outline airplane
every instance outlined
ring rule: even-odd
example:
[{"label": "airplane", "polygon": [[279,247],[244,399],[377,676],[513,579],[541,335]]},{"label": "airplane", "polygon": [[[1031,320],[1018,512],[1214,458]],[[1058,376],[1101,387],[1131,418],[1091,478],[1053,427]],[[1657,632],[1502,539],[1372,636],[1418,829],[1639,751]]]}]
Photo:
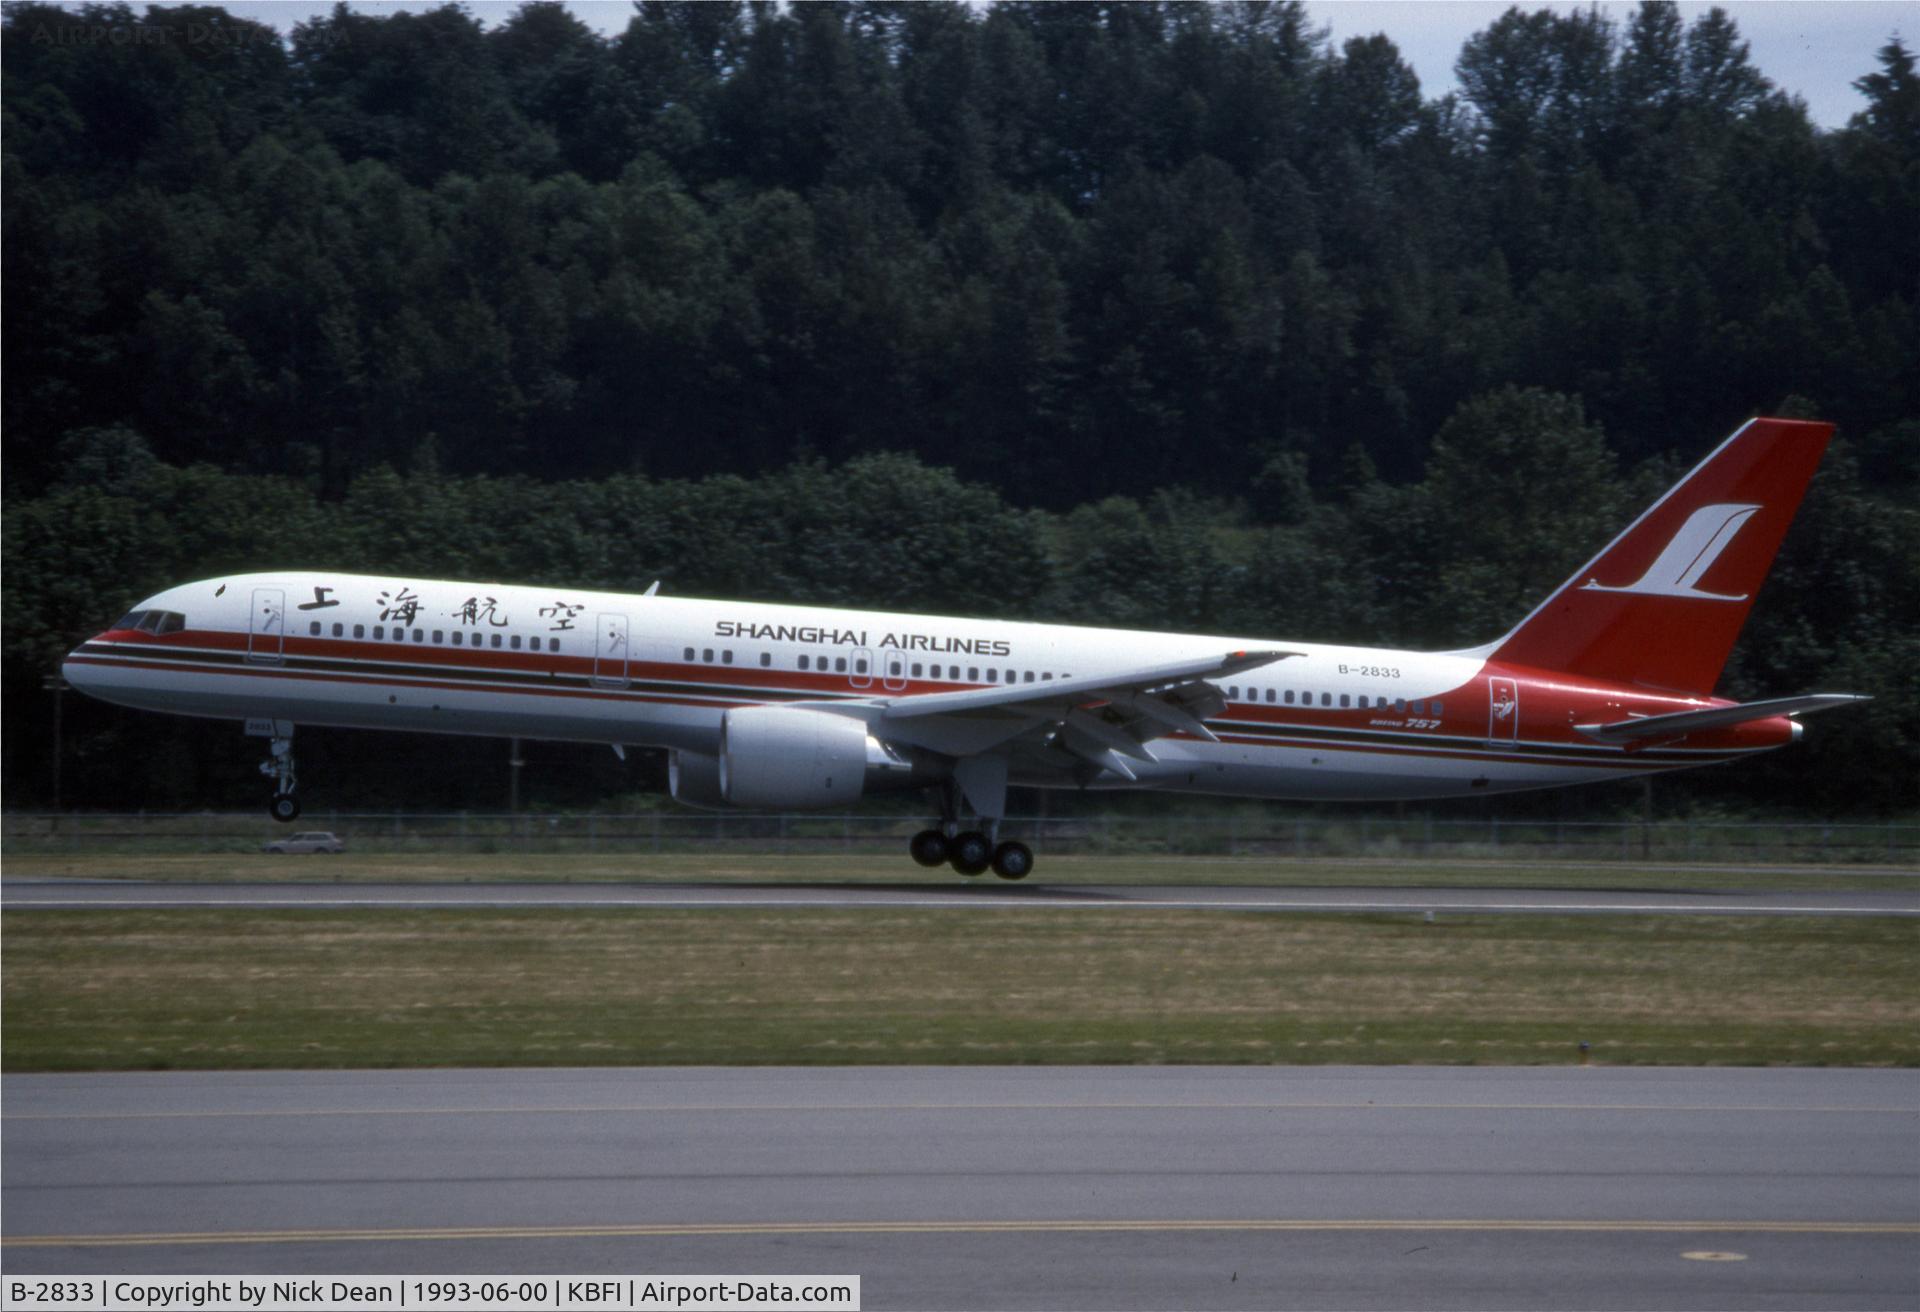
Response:
[{"label": "airplane", "polygon": [[272,817],[290,823],[300,814],[292,742],[296,724],[572,741],[667,750],[671,796],[692,806],[792,809],[843,805],[872,794],[921,789],[938,805],[941,821],[911,838],[909,855],[922,866],[1020,880],[1035,864],[1031,848],[999,837],[1009,787],[1139,789],[1291,800],[1409,800],[1481,795],[1595,781],[1736,760],[1800,739],[1800,716],[1869,699],[1847,694],[1805,694],[1737,704],[1711,692],[1832,432],[1832,424],[1758,417],[1743,426],[1500,639],[1472,649],[1426,652],[661,596],[657,584],[640,594],[291,569],[204,579],[159,591],[68,655],[62,669],[72,687],[120,706],[242,721],[248,735],[267,738]]}]

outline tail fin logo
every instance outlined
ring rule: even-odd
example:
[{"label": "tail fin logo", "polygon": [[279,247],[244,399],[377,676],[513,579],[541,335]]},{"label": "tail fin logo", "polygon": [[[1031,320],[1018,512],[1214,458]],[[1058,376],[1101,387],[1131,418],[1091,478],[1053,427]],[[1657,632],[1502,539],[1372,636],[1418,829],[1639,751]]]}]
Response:
[{"label": "tail fin logo", "polygon": [[1730,545],[1749,519],[1762,507],[1751,504],[1713,504],[1695,510],[1637,582],[1623,586],[1608,586],[1591,579],[1583,585],[1583,590],[1732,602],[1744,601],[1749,594],[1722,594],[1703,591],[1696,586]]}]

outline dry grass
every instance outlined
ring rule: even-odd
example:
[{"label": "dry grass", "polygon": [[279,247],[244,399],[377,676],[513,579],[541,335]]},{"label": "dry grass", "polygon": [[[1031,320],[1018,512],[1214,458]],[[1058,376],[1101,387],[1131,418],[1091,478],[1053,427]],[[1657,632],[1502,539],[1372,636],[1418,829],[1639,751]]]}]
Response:
[{"label": "dry grass", "polygon": [[1295,917],[1204,912],[1085,912],[1070,919],[915,910],[15,912],[5,918],[5,1070],[169,1067],[920,1062],[1566,1062],[1586,1040],[1600,1061],[1647,1063],[1920,1064],[1920,922],[1899,919],[1491,917],[1424,924],[1411,917]]}]

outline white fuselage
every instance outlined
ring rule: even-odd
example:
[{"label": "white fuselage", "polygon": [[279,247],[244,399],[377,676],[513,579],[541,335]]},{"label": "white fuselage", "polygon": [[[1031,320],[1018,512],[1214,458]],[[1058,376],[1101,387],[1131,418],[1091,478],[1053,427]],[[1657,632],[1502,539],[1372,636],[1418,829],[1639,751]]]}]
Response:
[{"label": "white fuselage", "polygon": [[[1079,678],[1271,644],[1231,638],[519,586],[286,570],[213,579],[175,587],[139,603],[138,612],[182,617],[165,632],[112,628],[73,652],[64,668],[71,683],[96,697],[139,708],[237,720],[650,746],[712,756],[728,708],[893,697]],[[1132,782],[1108,775],[1089,784],[1290,799],[1408,799],[1539,788],[1723,760],[1755,747],[1671,744],[1634,752],[1583,740],[1566,726],[1621,705],[1621,691],[1489,664],[1483,652],[1428,653],[1287,642],[1289,657],[1217,683],[1227,704],[1205,723],[1219,741],[1178,733],[1156,739]],[[1036,786],[1085,786],[1032,754],[1012,759],[1011,782]],[[1648,694],[1634,703],[1642,714],[1696,705],[1697,700]]]}]

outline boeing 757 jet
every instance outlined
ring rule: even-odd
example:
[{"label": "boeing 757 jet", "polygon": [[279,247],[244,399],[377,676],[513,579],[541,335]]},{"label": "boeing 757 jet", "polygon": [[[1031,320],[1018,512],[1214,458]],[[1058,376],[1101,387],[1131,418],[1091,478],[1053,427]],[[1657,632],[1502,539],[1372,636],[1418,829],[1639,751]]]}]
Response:
[{"label": "boeing 757 jet", "polygon": [[290,822],[300,814],[292,743],[296,724],[560,740],[667,749],[672,796],[691,805],[783,809],[842,805],[881,791],[923,790],[942,818],[910,841],[919,864],[1023,879],[1035,860],[1026,844],[999,840],[1008,787],[1147,789],[1291,800],[1444,798],[1573,784],[1734,760],[1797,740],[1800,716],[1865,698],[1817,693],[1739,704],[1712,695],[1723,666],[1833,430],[1828,424],[1764,418],[1751,420],[1501,638],[1468,650],[1426,652],[753,603],[293,569],[203,579],[154,594],[68,655],[63,670],[72,686],[114,704],[237,721],[267,742],[272,816]]}]

